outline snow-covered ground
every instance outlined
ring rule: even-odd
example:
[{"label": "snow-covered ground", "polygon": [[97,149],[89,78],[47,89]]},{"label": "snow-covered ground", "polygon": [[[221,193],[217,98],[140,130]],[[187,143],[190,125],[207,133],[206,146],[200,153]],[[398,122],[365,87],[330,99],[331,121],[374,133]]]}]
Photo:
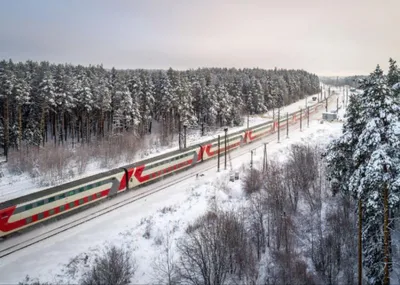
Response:
[{"label": "snow-covered ground", "polygon": [[[14,175],[9,172],[5,164],[0,166],[0,203],[20,196],[28,194],[48,188],[49,187],[39,187],[35,181],[27,172],[19,175]],[[171,146],[161,146],[155,135],[150,135],[146,137],[145,148],[138,152],[134,160],[121,160],[115,167],[124,166],[143,159],[152,157],[178,149],[178,138]],[[204,136],[201,136],[201,131],[197,130],[188,130],[187,137],[187,144],[188,146],[212,139],[223,133],[223,128],[210,131]],[[281,108],[281,114],[283,115],[297,111],[306,107],[306,99],[308,107],[318,103],[311,98],[319,94],[315,94],[287,106]],[[110,169],[100,167],[100,163],[93,161],[88,164],[85,172],[80,175],[76,175],[70,179],[66,179],[62,182],[64,183],[104,172]],[[249,116],[249,127],[266,122],[272,119],[273,115],[273,111],[271,110],[265,114]],[[246,129],[247,127],[247,118],[244,118],[244,125],[236,127],[230,128],[228,132],[231,133]],[[277,115],[277,108],[274,113]],[[74,169],[73,173],[78,173]],[[323,87],[327,90],[326,86]]]},{"label": "snow-covered ground", "polygon": [[[123,245],[132,249],[133,254],[137,262],[137,271],[132,281],[135,285],[156,282],[152,266],[153,261],[160,255],[162,248],[160,242],[167,232],[171,232],[172,250],[176,241],[183,235],[188,224],[208,210],[210,200],[216,201],[220,207],[232,209],[247,202],[242,189],[241,179],[230,183],[229,176],[231,171],[239,170],[242,175],[243,169],[249,167],[250,153],[247,154],[233,159],[231,164],[233,169],[223,170],[217,174],[216,168],[204,172],[204,176],[197,178],[193,177],[119,209],[38,244],[1,259],[0,264],[0,282],[7,283],[18,283],[27,275],[38,278],[42,281],[59,283],[68,281],[65,274],[70,271],[73,264],[79,271],[84,269],[84,260],[88,255],[88,264],[94,255],[106,244]],[[289,139],[282,139],[280,144],[275,141],[268,143],[268,159],[281,161],[285,159],[290,145],[294,143],[317,144],[324,144],[340,134],[342,125],[339,121],[320,124],[320,117],[310,121],[310,128],[304,128],[303,132],[291,130]],[[254,153],[254,166],[260,168],[263,157],[262,144],[257,143],[260,147]],[[73,278],[70,282],[77,282]]]}]

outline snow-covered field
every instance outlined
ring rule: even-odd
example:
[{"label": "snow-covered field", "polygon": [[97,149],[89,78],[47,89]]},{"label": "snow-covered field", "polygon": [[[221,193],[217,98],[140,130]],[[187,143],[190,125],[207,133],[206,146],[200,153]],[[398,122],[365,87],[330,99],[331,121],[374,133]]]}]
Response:
[{"label": "snow-covered field", "polygon": [[[74,279],[67,280],[66,272],[71,270],[72,265],[80,271],[84,269],[85,257],[89,264],[92,257],[106,244],[123,245],[132,249],[133,255],[137,262],[137,270],[132,282],[136,284],[152,283],[157,282],[152,265],[154,260],[159,257],[162,250],[162,240],[169,231],[173,249],[177,240],[183,235],[188,224],[207,211],[210,201],[216,201],[221,208],[232,209],[239,207],[247,202],[242,189],[242,184],[240,179],[233,182],[228,181],[231,171],[240,170],[241,175],[243,169],[249,166],[250,154],[232,159],[232,164],[228,163],[229,169],[217,173],[215,168],[204,172],[204,176],[197,178],[193,177],[122,208],[63,233],[43,242],[9,256],[0,259],[0,282],[7,283],[18,283],[27,275],[38,278],[42,281],[59,283],[68,281],[77,283]],[[323,145],[340,134],[342,124],[338,122],[326,123],[321,124],[319,119],[310,120],[310,128],[304,128],[303,132],[291,130],[289,139],[282,139],[280,144],[275,141],[268,143],[268,159],[281,161],[285,159],[290,145],[296,143],[314,144]],[[263,157],[262,148],[258,148],[254,153],[254,166],[260,169]]]},{"label": "snow-covered field", "polygon": [[[33,178],[26,173],[18,175],[14,175],[9,172],[5,164],[0,166],[0,203],[17,197],[45,189],[49,187],[39,187]],[[161,145],[155,135],[148,135],[144,144],[146,146],[138,152],[134,160],[121,160],[115,167],[124,166],[143,159],[152,157],[178,149],[178,138],[171,146],[161,146]],[[223,134],[223,128],[210,131],[204,136],[201,136],[201,132],[198,130],[188,130],[187,137],[187,144],[188,146],[212,139],[217,138],[218,134]],[[281,114],[283,115],[297,111],[306,106],[306,99],[308,106],[311,106],[318,102],[312,100],[312,97],[319,95],[316,94],[289,105],[281,108]],[[75,175],[73,178],[64,180],[63,183],[82,178],[109,170],[108,168],[102,168],[97,161],[93,161],[88,164],[85,172],[80,175]],[[249,118],[249,127],[271,120],[274,112],[272,110],[264,114],[251,116]],[[229,128],[229,133],[231,133],[248,128],[247,127],[247,118],[244,118],[244,126]],[[275,115],[277,115],[277,110],[275,110]],[[77,171],[72,169],[75,174]]]}]

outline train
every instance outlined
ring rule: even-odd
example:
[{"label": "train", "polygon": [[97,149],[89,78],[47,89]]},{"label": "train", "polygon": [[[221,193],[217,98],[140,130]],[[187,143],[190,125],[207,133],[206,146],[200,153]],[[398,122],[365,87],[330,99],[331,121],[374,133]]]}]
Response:
[{"label": "train", "polygon": [[[227,135],[227,142],[225,150],[225,141],[221,140],[220,148],[218,145],[218,139],[214,139],[190,146],[184,149],[170,152],[112,170],[43,190],[0,203],[0,238],[7,238],[10,234],[17,233],[54,218],[63,218],[67,213],[74,214],[105,199],[111,198],[123,192],[137,189],[141,186],[192,167],[207,160],[215,158],[218,154],[233,150],[276,132],[278,128],[284,128],[289,124],[294,124],[301,118],[307,118],[307,112],[299,110],[281,118],[271,120],[244,130],[235,132]],[[323,103],[318,103],[308,107],[308,115],[315,113],[319,108],[323,107]]]}]

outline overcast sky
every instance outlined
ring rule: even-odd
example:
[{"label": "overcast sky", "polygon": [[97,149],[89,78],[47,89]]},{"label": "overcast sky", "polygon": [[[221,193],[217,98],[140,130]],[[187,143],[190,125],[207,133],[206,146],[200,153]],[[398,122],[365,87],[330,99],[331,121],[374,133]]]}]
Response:
[{"label": "overcast sky", "polygon": [[386,70],[389,56],[400,61],[400,0],[209,0],[107,0],[0,0],[0,58],[17,61],[34,60],[46,60],[57,63],[90,64],[102,64],[106,67],[127,68],[171,68],[181,69],[203,67],[222,67],[299,68],[321,75],[369,74],[378,63]]}]

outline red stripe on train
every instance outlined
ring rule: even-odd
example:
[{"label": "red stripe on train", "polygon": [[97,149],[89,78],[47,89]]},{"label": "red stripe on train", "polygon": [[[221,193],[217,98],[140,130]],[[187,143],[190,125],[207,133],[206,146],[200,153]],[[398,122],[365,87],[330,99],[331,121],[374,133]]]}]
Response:
[{"label": "red stripe on train", "polygon": [[132,176],[134,169],[135,168],[132,168],[127,171],[128,173],[128,178],[126,178],[126,174],[125,172],[120,182],[120,185],[118,191],[121,191],[126,190],[127,186],[126,184],[127,180],[129,181],[132,177]]},{"label": "red stripe on train", "polygon": [[[51,210],[47,210],[41,213],[43,217],[39,219],[39,213],[30,216],[31,220],[30,222],[27,222],[28,217],[22,219],[14,222],[8,223],[8,221],[17,206],[14,206],[0,211],[0,218],[3,217],[5,218],[0,220],[0,231],[5,232],[13,231],[26,225],[27,224],[31,224],[43,220],[52,216],[50,213]],[[51,209],[55,212],[53,215],[57,214],[61,212],[65,212],[78,206],[79,206],[79,199],[63,205],[65,210],[61,211],[61,206]],[[108,196],[110,189],[100,191],[100,197],[97,197],[95,193],[91,196],[93,197],[92,201],[103,197]],[[83,205],[88,202],[89,202],[88,197],[85,196]],[[70,203],[74,203],[75,207],[70,207]]]}]

